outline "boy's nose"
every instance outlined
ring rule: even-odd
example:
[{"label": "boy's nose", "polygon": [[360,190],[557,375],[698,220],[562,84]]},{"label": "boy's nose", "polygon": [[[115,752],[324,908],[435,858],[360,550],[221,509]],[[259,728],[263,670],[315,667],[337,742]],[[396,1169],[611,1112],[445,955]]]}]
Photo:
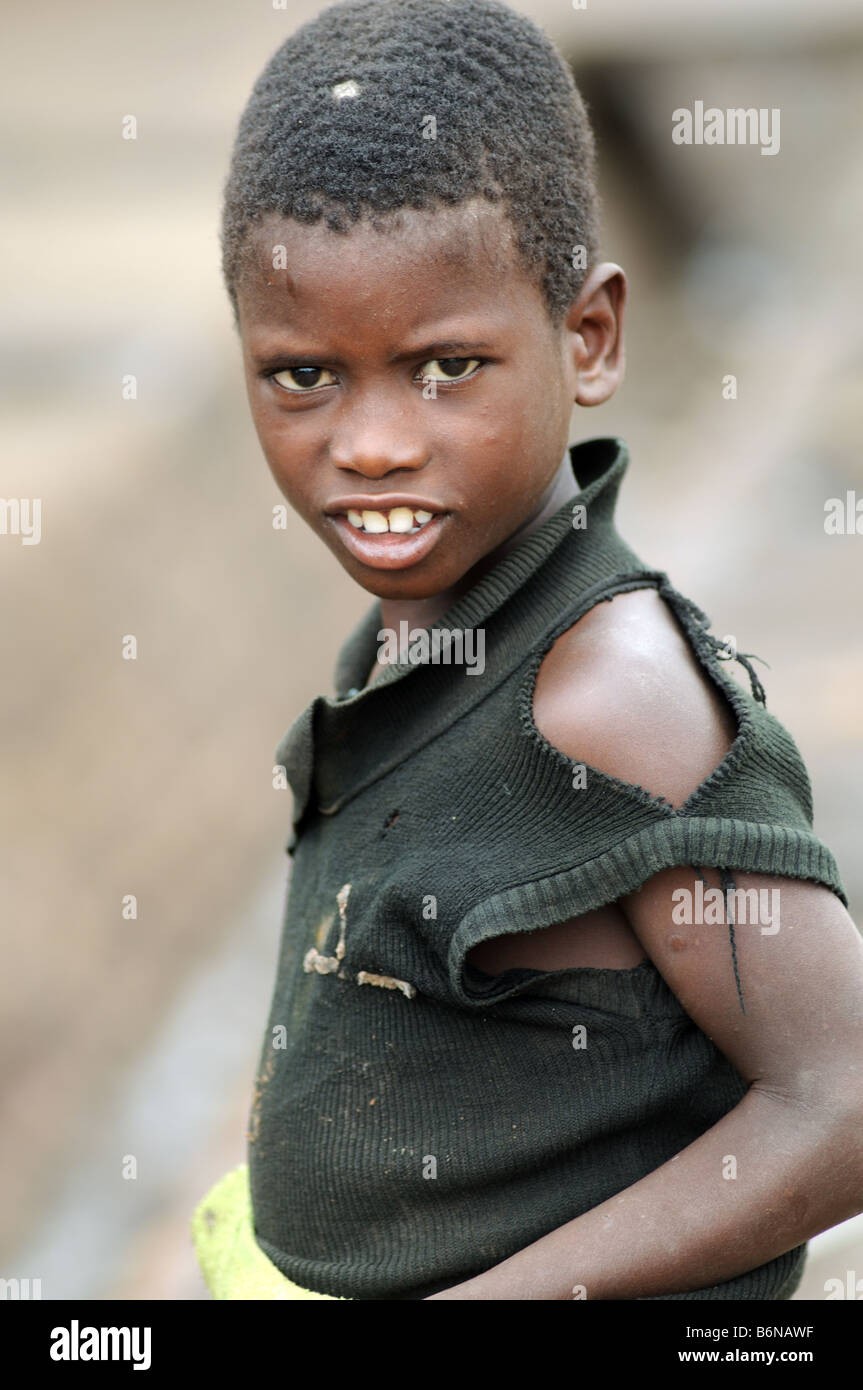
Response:
[{"label": "boy's nose", "polygon": [[407,438],[401,430],[397,434],[379,429],[356,432],[349,437],[343,435],[331,444],[330,457],[335,467],[371,478],[377,478],[402,470],[416,471],[424,466],[428,459],[428,449],[420,440]]}]

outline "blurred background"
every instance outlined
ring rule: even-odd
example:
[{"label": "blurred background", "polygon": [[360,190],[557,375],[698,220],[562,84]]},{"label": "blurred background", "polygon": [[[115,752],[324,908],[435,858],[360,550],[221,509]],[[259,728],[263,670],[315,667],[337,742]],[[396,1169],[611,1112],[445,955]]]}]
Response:
[{"label": "blurred background", "polygon": [[[287,870],[290,794],[270,787],[274,747],[312,696],[330,689],[335,652],[371,601],[293,515],[286,533],[270,525],[277,494],[248,419],[237,346],[218,268],[217,218],[234,128],[256,75],[282,39],[323,5],[215,0],[125,6],[81,0],[73,6],[5,7],[5,71],[0,94],[5,195],[0,346],[5,403],[1,496],[42,498],[41,543],[1,534],[3,967],[0,983],[0,1276],[41,1279],[43,1298],[206,1299],[188,1234],[190,1211],[212,1182],[244,1158],[247,1115],[274,973]],[[572,63],[598,131],[605,255],[629,272],[627,382],[607,406],[574,412],[571,439],[622,434],[634,459],[619,505],[620,529],[637,551],[708,611],[715,630],[764,657],[768,706],[795,735],[814,781],[816,830],[836,854],[856,918],[863,920],[863,861],[859,852],[863,766],[863,536],[824,534],[824,501],[863,489],[860,443],[863,9],[856,0],[604,0],[534,0],[513,6],[538,20]],[[768,158],[753,146],[677,146],[671,141],[672,110],[694,104],[781,109],[781,152]],[[799,1298],[824,1299],[824,1280],[863,1270],[863,1219],[816,1237]],[[137,661],[120,658],[125,634],[138,637]],[[738,377],[737,400],[722,398],[726,375]],[[121,915],[126,894],[137,896],[137,919]],[[137,118],[137,139],[121,138],[125,116]],[[125,375],[137,377],[137,399],[123,399]],[[137,1179],[123,1179],[124,1158],[136,1158]]]}]

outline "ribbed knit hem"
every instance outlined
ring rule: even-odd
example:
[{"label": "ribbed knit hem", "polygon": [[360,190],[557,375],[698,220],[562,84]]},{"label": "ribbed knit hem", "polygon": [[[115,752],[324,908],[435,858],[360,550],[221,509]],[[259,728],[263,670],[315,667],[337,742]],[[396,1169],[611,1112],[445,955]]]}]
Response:
[{"label": "ribbed knit hem", "polygon": [[[538,929],[600,908],[639,888],[659,871],[680,866],[708,866],[813,881],[828,887],[848,906],[836,863],[829,849],[811,833],[780,825],[748,823],[739,820],[670,816],[633,835],[603,855],[553,876],[519,885],[484,899],[465,916],[453,935],[448,958],[449,979],[456,998],[462,1005],[479,1007],[515,995],[525,988],[524,980],[514,977],[514,971],[468,988],[464,976],[465,956],[480,941],[507,933]],[[627,976],[632,972],[608,971],[606,976]],[[603,995],[607,997],[608,978],[602,982]]]},{"label": "ribbed knit hem", "polygon": [[[769,1262],[726,1281],[694,1290],[643,1296],[628,1301],[780,1301],[790,1299],[800,1285],[808,1252],[808,1243],[803,1243]],[[306,1260],[293,1260],[270,1243],[257,1237],[257,1243],[268,1259],[281,1269],[290,1268],[292,1274],[284,1276],[308,1292],[313,1291],[322,1297],[361,1299],[361,1295],[344,1292],[344,1281],[322,1275],[317,1263]],[[392,1302],[426,1298],[426,1291],[393,1294]],[[434,1291],[452,1286],[445,1283],[433,1285]],[[383,1294],[373,1301],[387,1301],[387,1295]]]}]

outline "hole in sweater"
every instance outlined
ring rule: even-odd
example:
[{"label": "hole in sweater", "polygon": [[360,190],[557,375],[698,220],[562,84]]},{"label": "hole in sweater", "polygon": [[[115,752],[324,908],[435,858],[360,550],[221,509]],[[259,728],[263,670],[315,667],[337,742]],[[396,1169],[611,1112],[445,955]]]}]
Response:
[{"label": "hole in sweater", "polygon": [[667,599],[651,586],[618,593],[597,603],[552,642],[539,663],[533,684],[531,706],[533,725],[542,740],[581,768],[580,780],[573,774],[573,796],[598,774],[680,809],[725,762],[740,735],[740,719],[727,689],[703,663],[690,634]]},{"label": "hole in sweater", "polygon": [[[546,747],[573,760],[585,776],[571,780],[575,797],[596,775],[614,781],[631,792],[680,808],[725,761],[740,736],[741,722],[727,691],[702,662],[691,635],[666,597],[651,585],[619,593],[599,602],[551,642],[538,664],[531,692],[532,728]],[[515,932],[483,941],[469,951],[465,963],[491,977],[510,969],[565,970],[579,967],[630,970],[648,959],[621,906],[613,904],[540,930]]]},{"label": "hole in sweater", "polygon": [[583,966],[597,968],[629,969],[646,960],[647,955],[621,909],[615,903],[580,916],[529,932],[513,932],[487,939],[472,947],[466,956],[466,963],[488,975],[495,976],[508,969],[533,969],[539,971],[563,970]]}]

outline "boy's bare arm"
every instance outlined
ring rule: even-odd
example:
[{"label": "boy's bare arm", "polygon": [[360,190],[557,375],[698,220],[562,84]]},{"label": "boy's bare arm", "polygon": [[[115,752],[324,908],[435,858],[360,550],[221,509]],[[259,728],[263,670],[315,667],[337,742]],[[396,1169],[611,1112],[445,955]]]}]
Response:
[{"label": "boy's bare arm", "polygon": [[[645,949],[689,1015],[751,1085],[741,1102],[684,1150],[643,1179],[481,1275],[432,1297],[439,1299],[627,1299],[692,1290],[731,1279],[863,1210],[863,941],[845,908],[829,890],[813,883],[742,873],[734,875],[737,888],[766,890],[780,920],[739,923],[734,932],[746,1013],[742,1013],[733,971],[728,925],[683,925],[672,918],[676,890],[698,891],[695,873],[683,867],[658,874],[622,904]],[[720,885],[717,872],[705,869],[711,888]]]}]

